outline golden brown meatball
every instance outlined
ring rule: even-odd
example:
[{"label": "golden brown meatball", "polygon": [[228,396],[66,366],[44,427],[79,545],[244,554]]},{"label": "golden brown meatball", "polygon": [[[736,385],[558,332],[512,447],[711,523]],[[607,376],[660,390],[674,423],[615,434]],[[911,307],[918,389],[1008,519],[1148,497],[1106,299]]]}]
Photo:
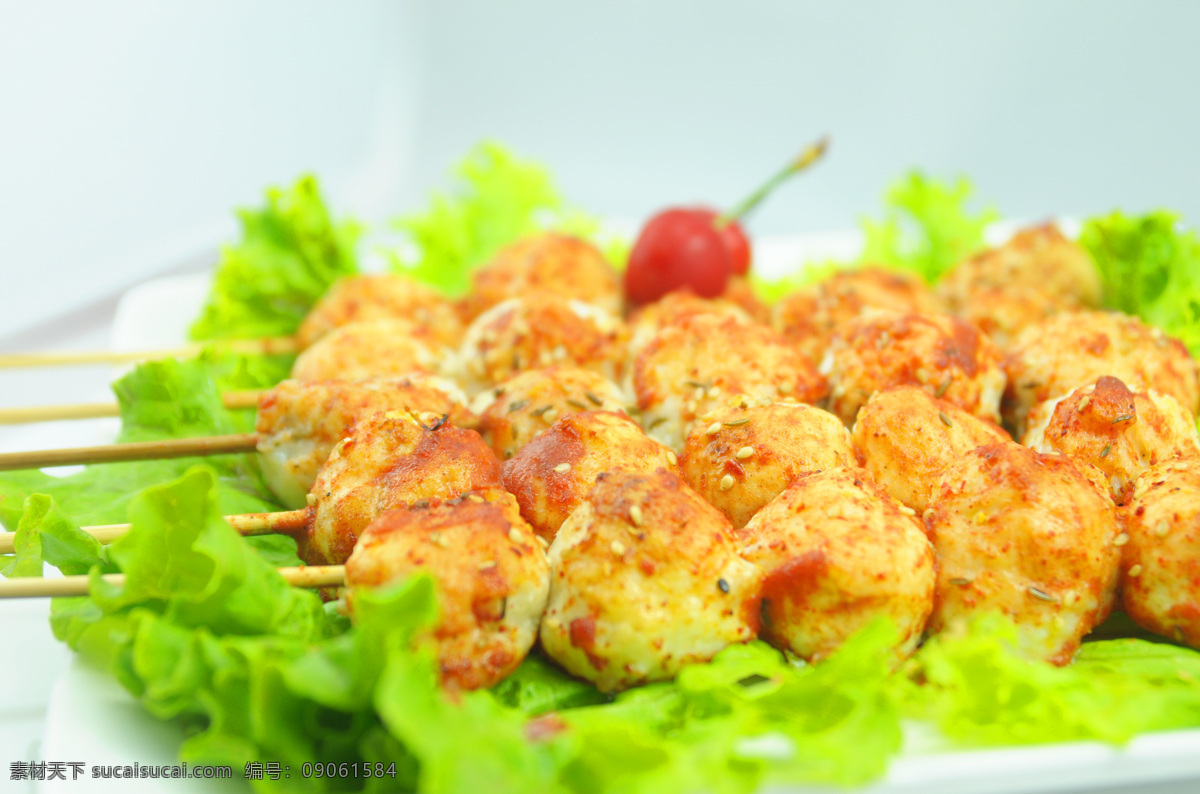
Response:
[{"label": "golden brown meatball", "polygon": [[1062,309],[1095,307],[1100,305],[1102,289],[1099,273],[1089,254],[1078,244],[1066,238],[1052,222],[1020,230],[1004,245],[981,252],[960,263],[947,274],[937,286],[953,312],[968,312],[978,292],[998,287],[1040,293]]},{"label": "golden brown meatball", "polygon": [[1055,314],[1072,308],[1064,305],[1037,289],[1017,286],[1003,287],[982,287],[974,290],[965,306],[954,313],[962,319],[978,327],[1005,353],[1012,350],[1021,332]]},{"label": "golden brown meatball", "polygon": [[895,652],[900,659],[914,651],[933,606],[935,567],[933,550],[913,512],[886,495],[858,469],[838,468],[801,477],[755,516],[738,536],[744,558],[758,565],[764,574],[762,621],[763,638],[812,662],[830,655],[856,632],[882,615],[891,619],[898,630]]},{"label": "golden brown meatball", "polygon": [[591,243],[576,237],[550,233],[544,233],[523,238],[498,252],[489,263],[472,274],[472,291],[462,304],[462,311],[469,321],[501,302],[536,291],[552,293],[564,299],[574,299],[592,304],[615,316],[622,315],[623,297],[620,276]]},{"label": "golden brown meatball", "polygon": [[1061,396],[1104,375],[1110,375],[1137,389],[1150,388],[1173,397],[1194,415],[1200,405],[1200,383],[1195,362],[1181,342],[1133,317],[1113,312],[1068,312],[1056,315],[1022,332],[1006,364],[1008,383],[1004,398],[1005,417],[1021,436],[1025,433],[1027,416],[1033,405]]},{"label": "golden brown meatball", "polygon": [[742,323],[753,322],[751,316],[737,304],[729,300],[721,298],[710,299],[700,297],[689,291],[673,291],[658,300],[640,307],[630,318],[631,341],[629,346],[631,358],[635,358],[662,328],[672,325],[687,317],[702,314],[713,314],[731,317]]},{"label": "golden brown meatball", "polygon": [[448,500],[469,491],[502,492],[499,462],[477,433],[440,423],[428,427],[406,412],[389,412],[358,421],[352,435],[337,445],[315,480],[308,502],[315,508],[307,539],[306,558],[310,564],[342,564],[348,558],[363,530],[382,513],[435,499]]},{"label": "golden brown meatball", "polygon": [[885,310],[903,313],[930,314],[942,311],[942,305],[923,280],[913,274],[876,267],[838,271],[827,278],[784,297],[772,307],[770,320],[773,327],[815,362],[821,362],[826,354],[835,334],[849,322],[870,310]]},{"label": "golden brown meatball", "polygon": [[436,582],[438,617],[430,632],[436,645],[441,683],[448,688],[467,690],[493,686],[517,668],[534,643],[549,594],[550,570],[545,553],[529,526],[521,518],[511,494],[495,495],[491,502],[474,493],[448,501],[384,513],[369,524],[346,563],[346,584],[351,588],[348,603],[353,611],[355,593],[362,588],[386,586],[419,572],[429,572]]},{"label": "golden brown meatball", "polygon": [[901,385],[914,385],[981,418],[999,421],[999,401],[1005,385],[1000,351],[977,328],[947,315],[925,315],[875,311],[851,321],[835,338],[821,370],[828,374],[832,390],[830,409],[851,427],[859,411],[877,391]]},{"label": "golden brown meatball", "polygon": [[481,418],[481,430],[500,460],[508,460],[523,446],[549,427],[561,416],[582,411],[600,410],[621,413],[626,411],[628,400],[613,383],[597,373],[569,366],[553,367],[526,371],[479,395],[474,405]]},{"label": "golden brown meatball", "polygon": [[681,473],[690,486],[727,517],[735,529],[745,526],[752,516],[798,478],[812,472],[856,464],[849,433],[837,417],[821,409],[804,404],[777,402],[719,409],[703,416],[687,437],[680,461]]},{"label": "golden brown meatball", "polygon": [[929,506],[931,494],[945,468],[975,447],[1011,440],[1006,432],[992,422],[978,418],[944,400],[940,400],[918,387],[902,386],[877,392],[859,412],[852,435],[858,458],[871,478],[890,496],[900,501],[920,514]]},{"label": "golden brown meatball", "polygon": [[291,378],[302,381],[360,380],[365,378],[400,376],[418,372],[438,373],[444,370],[448,353],[428,331],[406,320],[396,319],[379,319],[347,324],[326,334],[299,355],[292,368]]},{"label": "golden brown meatball", "polygon": [[504,486],[516,496],[523,515],[540,537],[551,541],[565,520],[587,495],[599,474],[619,468],[642,472],[652,472],[659,468],[674,471],[677,464],[675,453],[646,436],[638,425],[624,415],[602,411],[589,411],[563,415],[552,426],[526,445],[503,465]]},{"label": "golden brown meatball", "polygon": [[260,396],[256,428],[258,438],[257,447],[264,476],[272,492],[289,508],[303,507],[320,467],[325,463],[335,444],[348,435],[356,421],[377,413],[395,410],[409,412],[427,424],[434,424],[443,414],[456,426],[470,425],[475,420],[465,406],[465,398],[454,384],[433,376],[414,374],[406,377],[308,383],[288,379]]},{"label": "golden brown meatball", "polygon": [[1109,483],[1114,498],[1121,502],[1124,486],[1152,465],[1174,458],[1200,454],[1194,417],[1172,398],[1154,391],[1132,391],[1119,379],[1105,375],[1095,382],[1079,387],[1066,396],[1035,406],[1028,417],[1030,428],[1023,440],[1024,444],[1040,452],[1064,454],[1078,464],[1096,466]]},{"label": "golden brown meatball", "polygon": [[316,304],[305,318],[296,333],[296,339],[303,350],[331,331],[353,322],[381,319],[404,319],[425,330],[443,346],[456,346],[461,340],[463,325],[454,306],[433,289],[405,276],[392,274],[349,276],[336,282]]},{"label": "golden brown meatball", "polygon": [[738,556],[728,522],[673,474],[662,470],[654,473],[612,472],[598,476],[596,486],[560,530],[548,553],[552,571],[550,598],[540,634],[543,650],[569,672],[592,682],[605,693],[639,684],[672,678],[685,665],[707,661],[728,645],[752,640],[757,632],[761,575],[756,567]]},{"label": "golden brown meatball", "polygon": [[924,519],[934,545],[939,565],[934,611],[928,628],[932,632],[941,631],[982,613],[998,612],[1014,620],[1018,630],[1018,650],[1025,656],[1061,665],[1070,662],[1083,637],[1108,615],[1114,599],[1119,553],[1116,509],[1099,479],[1094,480],[1064,456],[1040,454],[1011,441],[977,448],[945,470]]},{"label": "golden brown meatball", "polygon": [[569,365],[597,372],[610,380],[616,380],[623,369],[628,333],[623,321],[590,304],[575,300],[565,300],[551,293],[530,293],[496,305],[476,319],[468,329],[460,356],[465,383],[469,392],[476,393],[499,384],[528,369],[555,365]]},{"label": "golden brown meatball", "polygon": [[1200,649],[1200,459],[1194,458],[1159,463],[1139,476],[1133,486],[1127,521],[1128,544],[1123,548],[1121,587],[1124,609],[1134,621],[1144,628]]},{"label": "golden brown meatball", "polygon": [[647,433],[679,451],[692,422],[705,413],[728,405],[742,395],[773,400],[780,397],[808,403],[818,402],[826,392],[825,382],[811,362],[771,330],[759,324],[744,324],[733,318],[710,315],[694,315],[662,329],[637,357],[633,369],[633,386]]}]

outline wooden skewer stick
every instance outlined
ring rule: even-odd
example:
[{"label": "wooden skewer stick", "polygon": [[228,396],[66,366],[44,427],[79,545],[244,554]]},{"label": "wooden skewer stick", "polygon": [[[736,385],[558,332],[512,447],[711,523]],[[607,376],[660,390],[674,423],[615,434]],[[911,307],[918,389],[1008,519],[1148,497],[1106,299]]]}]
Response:
[{"label": "wooden skewer stick", "polygon": [[[269,513],[258,513],[224,516],[225,520],[237,531],[244,536],[250,536],[268,534],[292,534],[307,528],[314,512],[310,507],[298,510]],[[112,524],[79,527],[81,530],[91,535],[102,544],[108,544],[130,530],[131,524]],[[15,552],[15,533],[0,533],[0,554],[11,554]]]},{"label": "wooden skewer stick", "polygon": [[222,340],[209,343],[199,343],[164,349],[133,351],[95,351],[0,354],[0,368],[26,368],[48,366],[125,363],[169,357],[191,357],[199,354],[206,346],[211,345],[224,352],[271,355],[299,352],[299,346],[292,336],[247,340]]},{"label": "wooden skewer stick", "polygon": [[[89,577],[84,575],[47,579],[36,577],[23,577],[0,580],[0,598],[54,597],[88,595]],[[311,588],[343,585],[345,581],[345,566],[304,566],[300,567],[286,567],[277,569],[287,582],[293,586]],[[120,586],[125,584],[125,574],[109,574],[102,577],[107,583]]]},{"label": "wooden skewer stick", "polygon": [[[0,409],[0,425],[119,416],[119,407],[116,402],[23,407]],[[253,408],[257,406],[261,391],[236,391],[223,394],[222,400],[226,408],[233,409]]]},{"label": "wooden skewer stick", "polygon": [[258,437],[255,433],[129,443],[8,453],[0,453],[0,471],[28,469],[68,465],[131,461],[225,454],[252,451],[256,448]]}]

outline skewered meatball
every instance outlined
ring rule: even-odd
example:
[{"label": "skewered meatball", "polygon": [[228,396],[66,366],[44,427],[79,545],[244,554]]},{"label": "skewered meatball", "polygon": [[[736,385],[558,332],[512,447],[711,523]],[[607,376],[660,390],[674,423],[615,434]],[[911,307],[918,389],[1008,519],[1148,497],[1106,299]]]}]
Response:
[{"label": "skewered meatball", "polygon": [[560,416],[587,410],[600,410],[625,413],[627,399],[614,384],[597,373],[573,367],[564,366],[526,371],[479,395],[474,406],[481,416],[481,430],[500,460],[508,460],[523,446],[552,425]]},{"label": "skewered meatball", "polygon": [[858,412],[877,391],[900,385],[914,385],[981,418],[999,421],[999,401],[1005,384],[1000,352],[977,328],[947,315],[925,315],[878,311],[861,316],[852,321],[835,338],[821,370],[828,372],[832,389],[830,409],[851,427]]},{"label": "skewered meatball", "polygon": [[382,513],[435,499],[448,500],[469,491],[500,493],[503,489],[498,461],[477,433],[443,424],[425,426],[405,411],[374,415],[357,423],[353,435],[338,443],[316,478],[309,500],[315,509],[307,538],[306,559],[313,564],[341,564],[349,557],[362,530]]},{"label": "skewered meatball", "polygon": [[336,444],[350,433],[355,422],[376,413],[397,410],[411,413],[429,425],[445,414],[452,423],[460,426],[474,420],[465,407],[465,398],[455,384],[433,376],[414,374],[399,378],[304,383],[292,380],[284,381],[260,396],[256,429],[259,438],[257,446],[264,476],[271,491],[289,508],[303,507],[319,470]]},{"label": "skewered meatball", "polygon": [[870,310],[885,310],[903,313],[932,314],[942,311],[941,304],[922,279],[913,274],[874,267],[840,271],[827,278],[784,297],[771,308],[771,325],[815,362],[822,361],[837,331],[849,322]]},{"label": "skewered meatball", "polygon": [[403,319],[421,327],[442,345],[455,347],[461,339],[463,326],[455,308],[436,291],[410,278],[394,275],[359,275],[338,280],[310,311],[296,332],[296,338],[303,350],[331,331],[353,322],[381,319]]},{"label": "skewered meatball", "polygon": [[635,358],[662,328],[672,325],[687,317],[703,314],[712,314],[731,317],[742,323],[753,322],[751,316],[737,304],[724,298],[709,299],[700,297],[689,291],[682,290],[669,293],[662,298],[639,308],[630,319],[631,340],[629,347],[631,358]]},{"label": "skewered meatball", "polygon": [[637,424],[624,415],[601,411],[591,411],[563,415],[551,427],[525,446],[503,465],[504,486],[516,496],[523,515],[540,537],[552,540],[562,524],[588,494],[600,474],[621,468],[639,472],[652,472],[661,467],[674,472],[677,462],[674,452],[645,435]]},{"label": "skewered meatball", "polygon": [[699,416],[727,405],[745,395],[754,398],[788,398],[812,404],[822,398],[826,391],[825,382],[811,362],[771,330],[759,324],[744,324],[733,318],[710,315],[694,315],[662,329],[637,357],[633,370],[633,386],[648,434],[679,451],[691,425]]},{"label": "skewered meatball", "polygon": [[593,305],[575,300],[565,300],[550,293],[531,293],[498,304],[477,318],[467,331],[461,354],[461,361],[468,391],[476,393],[505,381],[525,370],[554,364],[575,366],[597,372],[615,381],[623,368],[628,331],[620,319]]},{"label": "skewered meatball", "polygon": [[1154,391],[1132,391],[1119,379],[1104,375],[1094,383],[1079,387],[1066,396],[1034,407],[1028,418],[1030,429],[1023,440],[1026,445],[1040,452],[1057,452],[1065,455],[1080,465],[1092,465],[1099,469],[1109,482],[1114,498],[1120,502],[1125,485],[1151,466],[1169,459],[1200,454],[1194,417],[1171,397]]},{"label": "skewered meatball", "polygon": [[971,313],[971,305],[980,291],[999,287],[1041,293],[1061,309],[1094,307],[1100,304],[1102,289],[1099,273],[1089,254],[1078,244],[1065,238],[1052,222],[1019,230],[1006,244],[974,255],[953,268],[938,285],[940,293],[955,313]]},{"label": "skewered meatball", "polygon": [[463,313],[469,319],[473,319],[501,302],[536,291],[552,293],[562,299],[572,299],[590,303],[615,316],[621,316],[623,305],[621,281],[618,274],[597,249],[587,241],[567,235],[546,233],[526,237],[499,251],[489,263],[472,274],[472,291],[462,304]]},{"label": "skewered meatball", "polygon": [[326,334],[298,356],[292,368],[291,378],[308,382],[338,380],[352,380],[403,375],[415,372],[436,373],[444,368],[447,354],[430,332],[409,321],[400,319],[379,319],[347,324]]},{"label": "skewered meatball", "polygon": [[727,517],[735,528],[742,528],[755,513],[777,496],[791,483],[807,473],[844,466],[854,466],[856,462],[849,433],[837,417],[819,408],[795,403],[748,404],[743,407],[729,407],[709,413],[696,422],[686,441],[680,463],[681,473],[690,486]]},{"label": "skewered meatball", "polygon": [[1041,454],[1010,441],[974,449],[944,472],[924,519],[937,553],[939,567],[934,611],[928,628],[935,633],[982,613],[999,612],[1013,619],[1018,629],[1018,650],[1026,656],[1060,665],[1069,663],[1085,635],[1108,615],[1114,598],[1119,554],[1116,509],[1098,475],[1095,480],[1064,456]]},{"label": "skewered meatball", "polygon": [[531,528],[521,519],[512,495],[502,494],[490,502],[474,493],[419,508],[386,512],[369,524],[346,563],[346,584],[352,589],[348,601],[353,610],[355,590],[364,586],[376,587],[394,583],[418,572],[428,572],[435,578],[439,617],[431,632],[436,646],[442,684],[451,689],[474,689],[493,686],[513,671],[525,657],[534,643],[549,593],[550,571],[548,560]]},{"label": "skewered meatball", "polygon": [[1144,472],[1134,483],[1128,511],[1128,543],[1123,549],[1121,586],[1124,609],[1139,626],[1200,649],[1200,458],[1163,462]]},{"label": "skewered meatball", "polygon": [[859,630],[882,615],[891,619],[899,631],[895,651],[899,659],[913,652],[933,606],[935,567],[933,549],[914,514],[867,480],[862,470],[841,468],[803,476],[754,516],[738,537],[744,558],[758,565],[764,574],[762,624],[763,637],[778,647],[788,649],[811,662],[828,656]]},{"label": "skewered meatball", "polygon": [[1057,315],[1022,332],[1007,362],[1008,383],[1004,399],[1005,417],[1020,434],[1024,433],[1028,413],[1034,405],[1063,395],[1104,375],[1110,375],[1137,389],[1150,388],[1173,397],[1185,408],[1194,413],[1200,405],[1200,386],[1196,364],[1182,343],[1131,316],[1106,312],[1070,312]]},{"label": "skewered meatball", "polygon": [[876,393],[859,412],[852,434],[855,450],[867,473],[886,493],[921,514],[929,506],[932,493],[946,467],[976,447],[1010,440],[1006,432],[993,423],[976,417],[944,400],[938,400],[919,387],[901,386]]},{"label": "skewered meatball", "polygon": [[662,470],[653,473],[611,472],[598,476],[595,488],[564,525],[548,551],[552,573],[548,608],[539,635],[545,652],[568,671],[594,683],[604,693],[651,681],[670,679],[685,665],[707,661],[728,645],[752,640],[757,632],[761,575],[756,567],[738,556],[728,522],[673,474]]}]

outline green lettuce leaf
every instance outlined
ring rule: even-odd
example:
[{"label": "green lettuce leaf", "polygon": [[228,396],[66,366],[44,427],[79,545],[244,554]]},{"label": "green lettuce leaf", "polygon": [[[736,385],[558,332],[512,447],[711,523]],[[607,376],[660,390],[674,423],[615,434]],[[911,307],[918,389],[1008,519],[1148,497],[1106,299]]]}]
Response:
[{"label": "green lettuce leaf", "polygon": [[1159,211],[1140,216],[1127,216],[1119,212],[1086,220],[1079,240],[1093,257],[1102,276],[1105,306],[1136,316],[1183,340],[1193,355],[1200,355],[1200,240],[1194,230],[1182,228],[1178,215],[1167,211]]},{"label": "green lettuce leaf", "polygon": [[304,176],[288,189],[273,188],[267,191],[264,208],[241,210],[242,238],[237,244],[224,247],[204,310],[191,329],[193,339],[257,338],[292,335],[310,308],[338,278],[358,272],[355,245],[360,229],[353,223],[335,223],[322,199],[315,177]]}]

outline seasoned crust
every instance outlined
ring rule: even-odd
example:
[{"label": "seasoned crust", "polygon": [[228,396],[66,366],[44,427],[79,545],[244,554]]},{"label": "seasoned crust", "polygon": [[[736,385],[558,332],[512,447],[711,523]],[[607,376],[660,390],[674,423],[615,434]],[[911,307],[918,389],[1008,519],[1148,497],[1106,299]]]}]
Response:
[{"label": "seasoned crust", "polygon": [[935,548],[939,567],[934,611],[929,624],[930,632],[939,632],[984,612],[998,612],[1012,618],[1018,627],[1018,650],[1026,656],[1062,665],[1071,661],[1083,637],[1109,614],[1114,598],[1119,548],[1114,542],[1119,533],[1116,509],[1099,478],[1092,479],[1065,456],[1041,454],[1010,441],[976,448],[945,470],[924,519]]},{"label": "seasoned crust", "polygon": [[1149,630],[1200,649],[1200,458],[1191,458],[1163,462],[1147,470],[1135,480],[1127,513],[1128,543],[1122,549],[1121,586],[1124,609],[1137,624]]},{"label": "seasoned crust", "polygon": [[730,317],[741,323],[754,322],[753,318],[738,304],[725,298],[702,298],[687,290],[678,290],[669,293],[658,300],[639,307],[630,317],[630,356],[633,360],[661,329],[675,324],[688,317],[704,314],[710,314]]},{"label": "seasoned crust", "polygon": [[869,481],[862,470],[841,467],[800,477],[751,519],[738,536],[743,556],[764,572],[762,633],[765,639],[810,661],[827,657],[856,632],[881,616],[891,619],[899,631],[894,651],[900,659],[914,650],[933,606],[935,567],[933,550],[912,510],[902,506]]},{"label": "seasoned crust", "polygon": [[446,424],[426,426],[407,413],[391,412],[359,420],[352,435],[337,445],[320,471],[311,492],[316,502],[314,517],[308,533],[306,559],[313,564],[342,564],[349,556],[363,530],[382,513],[434,499],[450,499],[470,491],[503,491],[498,460],[477,433]]},{"label": "seasoned crust", "polygon": [[841,466],[855,466],[855,458],[849,433],[837,417],[821,409],[804,404],[779,402],[718,409],[701,418],[687,438],[680,461],[680,470],[687,483],[729,519],[734,528],[744,527],[752,516],[798,478],[809,473]]},{"label": "seasoned crust", "polygon": [[851,435],[858,459],[872,479],[889,495],[921,514],[929,506],[931,495],[944,469],[967,452],[979,446],[1010,440],[1008,434],[993,422],[978,418],[945,400],[940,400],[918,387],[902,386],[877,392],[859,412]]},{"label": "seasoned crust", "polygon": [[587,495],[600,474],[620,468],[641,472],[652,472],[659,468],[674,471],[678,461],[673,452],[644,434],[638,425],[625,415],[602,411],[585,411],[562,416],[547,430],[525,446],[503,466],[503,484],[516,497],[524,517],[541,537],[551,541],[565,520]]},{"label": "seasoned crust", "polygon": [[395,318],[386,318],[350,323],[330,331],[301,353],[293,364],[291,377],[296,380],[311,382],[335,380],[358,380],[367,378],[401,376],[416,372],[435,374],[446,370],[448,352],[429,331],[407,320]]},{"label": "seasoned crust", "polygon": [[822,369],[828,373],[831,386],[830,409],[851,427],[859,411],[875,392],[901,385],[916,386],[983,419],[999,421],[999,401],[1005,384],[1000,351],[977,328],[948,315],[903,314],[895,312],[874,311],[852,320],[835,337]]},{"label": "seasoned crust", "polygon": [[610,692],[652,681],[670,679],[684,665],[707,661],[730,644],[752,640],[757,632],[761,579],[758,569],[738,555],[729,525],[721,515],[687,487],[677,475],[661,470],[652,473],[615,471],[598,476],[593,490],[563,525],[548,552],[552,570],[550,599],[540,634],[543,650],[566,670],[594,683],[601,691]]},{"label": "seasoned crust", "polygon": [[439,617],[430,633],[437,649],[441,682],[450,689],[474,689],[493,686],[517,668],[534,643],[549,592],[550,570],[544,551],[530,527],[521,518],[512,495],[491,492],[486,499],[475,492],[445,502],[436,500],[421,507],[385,512],[369,524],[346,563],[347,602],[353,611],[355,593],[361,588],[387,586],[418,572],[428,572],[435,579]]},{"label": "seasoned crust", "polygon": [[454,306],[433,289],[413,279],[397,274],[364,274],[341,279],[334,283],[304,318],[295,335],[301,349],[307,348],[329,332],[352,322],[382,319],[400,319],[408,321],[419,327],[439,344],[448,347],[458,346],[463,332],[463,324]]},{"label": "seasoned crust", "polygon": [[1023,440],[1024,444],[1040,452],[1057,452],[1065,455],[1080,465],[1094,466],[1103,474],[1116,500],[1122,502],[1124,486],[1148,468],[1169,459],[1200,454],[1194,417],[1170,396],[1151,390],[1134,391],[1116,377],[1105,376],[1078,388],[1064,397],[1034,406],[1028,417],[1030,428]]}]

